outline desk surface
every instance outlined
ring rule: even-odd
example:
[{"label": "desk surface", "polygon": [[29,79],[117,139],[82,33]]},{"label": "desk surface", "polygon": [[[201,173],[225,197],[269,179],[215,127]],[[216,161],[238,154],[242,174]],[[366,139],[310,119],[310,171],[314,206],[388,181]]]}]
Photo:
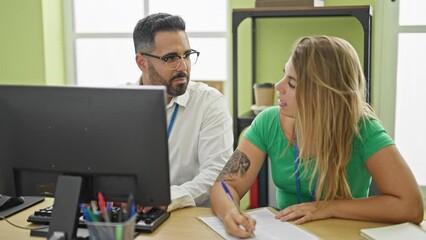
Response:
[{"label": "desk surface", "polygon": [[[148,234],[144,233],[139,234],[136,240],[149,239],[208,239],[222,239],[206,225],[196,219],[197,216],[209,216],[213,215],[211,209],[207,208],[186,208],[178,210],[172,212],[168,220],[164,223],[153,233]],[[385,226],[390,224],[338,219],[329,219],[311,222],[299,226],[323,239],[356,239],[360,240],[364,239],[359,234],[361,228],[367,228]],[[11,240],[42,239],[44,238],[30,237],[30,231],[12,226],[4,220],[0,220],[0,240]],[[17,225],[34,228],[39,225],[29,224],[26,220],[28,216],[38,209],[47,206],[52,205],[53,199],[46,199],[45,201],[23,211],[8,218],[8,220]]]}]

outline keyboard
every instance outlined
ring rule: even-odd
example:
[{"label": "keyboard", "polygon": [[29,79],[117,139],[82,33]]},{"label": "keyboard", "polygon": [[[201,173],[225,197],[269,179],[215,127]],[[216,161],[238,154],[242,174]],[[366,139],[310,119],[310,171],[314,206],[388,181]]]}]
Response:
[{"label": "keyboard", "polygon": [[[149,211],[150,212],[144,213],[139,213],[136,219],[135,230],[137,232],[152,232],[160,226],[170,216],[169,212],[160,209],[154,208]],[[53,206],[48,206],[37,210],[27,218],[27,222],[30,222],[36,224],[44,225],[48,225],[53,211]],[[86,227],[85,221],[81,213],[80,214],[79,223],[79,227]],[[114,207],[113,212],[117,212],[118,207]],[[114,219],[114,216],[111,218]]]}]

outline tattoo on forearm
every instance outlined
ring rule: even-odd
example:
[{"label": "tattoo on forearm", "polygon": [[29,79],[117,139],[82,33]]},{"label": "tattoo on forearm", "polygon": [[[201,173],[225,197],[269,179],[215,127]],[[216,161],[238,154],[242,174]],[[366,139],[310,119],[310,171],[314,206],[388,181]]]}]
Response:
[{"label": "tattoo on forearm", "polygon": [[233,180],[233,177],[239,174],[242,176],[247,172],[250,166],[250,161],[246,155],[242,152],[238,150],[235,150],[228,162],[226,164],[221,172],[218,177],[216,181],[229,180]]}]

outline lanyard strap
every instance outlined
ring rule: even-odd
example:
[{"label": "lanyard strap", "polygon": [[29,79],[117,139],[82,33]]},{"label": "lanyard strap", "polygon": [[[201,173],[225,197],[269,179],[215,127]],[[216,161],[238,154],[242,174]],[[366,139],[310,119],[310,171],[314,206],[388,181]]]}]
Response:
[{"label": "lanyard strap", "polygon": [[[299,150],[297,140],[296,138],[295,147],[295,159],[294,163],[295,173],[296,194],[298,203],[301,203],[301,194],[300,185],[299,166]],[[312,203],[315,199],[316,183],[316,181],[315,180],[314,188],[312,189],[311,196],[311,201]]]},{"label": "lanyard strap", "polygon": [[179,108],[179,104],[176,103],[171,119],[167,130],[168,132],[168,137],[170,136],[171,132],[172,129],[174,124],[177,113]]}]

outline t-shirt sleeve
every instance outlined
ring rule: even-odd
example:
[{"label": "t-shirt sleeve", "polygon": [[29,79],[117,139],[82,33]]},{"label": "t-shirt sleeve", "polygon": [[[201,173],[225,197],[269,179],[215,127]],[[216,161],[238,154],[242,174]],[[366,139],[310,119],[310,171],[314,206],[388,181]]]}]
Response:
[{"label": "t-shirt sleeve", "polygon": [[362,150],[362,160],[365,162],[373,155],[378,151],[383,148],[394,144],[393,139],[388,135],[386,131],[383,127],[378,120],[370,119],[365,121],[360,130],[361,139],[359,143]]},{"label": "t-shirt sleeve", "polygon": [[255,118],[248,129],[245,132],[243,136],[250,142],[256,146],[261,150],[266,153],[271,136],[269,136],[269,129],[273,124],[273,120],[276,109],[275,107],[270,107],[260,112]]}]

